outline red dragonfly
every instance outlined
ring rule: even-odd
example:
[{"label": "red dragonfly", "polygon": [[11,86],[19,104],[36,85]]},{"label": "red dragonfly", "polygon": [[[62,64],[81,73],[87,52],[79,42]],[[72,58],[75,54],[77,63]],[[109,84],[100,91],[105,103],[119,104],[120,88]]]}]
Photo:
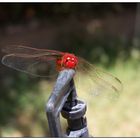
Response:
[{"label": "red dragonfly", "polygon": [[[3,49],[4,52],[8,54],[2,58],[2,63],[7,66],[17,70],[20,71],[28,73],[36,76],[43,77],[47,77],[56,76],[61,70],[66,69],[73,69],[82,73],[82,71],[84,75],[88,75],[88,81],[90,81],[90,82],[86,84],[89,85],[88,89],[93,89],[89,91],[93,93],[91,94],[98,95],[101,93],[109,94],[112,93],[118,96],[118,95],[122,88],[122,85],[120,80],[112,75],[101,70],[96,68],[96,67],[84,59],[76,56],[74,54],[63,52],[53,50],[41,49],[33,48],[25,46],[17,45],[11,45]],[[84,80],[80,80],[80,82],[82,81]],[[107,88],[107,93],[106,91]]]}]

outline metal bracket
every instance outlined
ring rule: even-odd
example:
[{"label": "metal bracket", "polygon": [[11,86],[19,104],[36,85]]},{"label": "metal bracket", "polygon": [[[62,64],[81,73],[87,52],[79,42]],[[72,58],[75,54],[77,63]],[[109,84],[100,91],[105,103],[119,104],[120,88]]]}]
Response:
[{"label": "metal bracket", "polygon": [[[49,127],[50,129],[50,133],[52,137],[88,137],[88,131],[85,117],[83,117],[86,111],[86,105],[83,101],[77,100],[77,96],[75,87],[73,79],[75,72],[73,69],[68,69],[70,70],[64,70],[59,73],[57,80],[51,95],[46,105],[46,112],[48,120]],[[60,112],[64,118],[67,119],[68,125],[67,131],[65,135],[64,133],[63,135],[60,123]]]}]

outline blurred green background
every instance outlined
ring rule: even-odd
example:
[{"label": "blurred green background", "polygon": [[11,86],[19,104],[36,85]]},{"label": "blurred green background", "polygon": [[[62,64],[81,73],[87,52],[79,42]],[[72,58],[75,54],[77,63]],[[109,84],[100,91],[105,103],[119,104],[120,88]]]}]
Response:
[{"label": "blurred green background", "polygon": [[[79,98],[84,98],[88,105],[88,110],[86,116],[90,134],[97,137],[126,136],[140,136],[140,119],[139,115],[140,111],[140,61],[140,5],[136,3],[0,3],[0,49],[7,45],[17,44],[39,48],[45,48],[71,52],[86,59],[90,62],[102,68],[118,77],[123,82],[123,91],[117,101],[112,102],[92,97],[85,93],[78,93]],[[45,112],[45,105],[55,82],[51,82],[44,78],[36,78],[8,68],[0,64],[0,83],[1,87],[0,94],[0,137],[22,137],[26,136],[33,137],[45,137],[49,136],[49,132],[47,120]],[[64,119],[62,121],[64,131],[67,125]],[[0,58],[4,55],[1,51]],[[82,77],[84,80],[84,73]]]}]

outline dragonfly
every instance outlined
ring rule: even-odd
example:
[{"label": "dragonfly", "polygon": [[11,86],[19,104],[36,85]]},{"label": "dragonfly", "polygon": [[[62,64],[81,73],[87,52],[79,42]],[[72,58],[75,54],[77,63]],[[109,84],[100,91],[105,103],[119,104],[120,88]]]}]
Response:
[{"label": "dragonfly", "polygon": [[7,54],[3,56],[2,61],[3,64],[9,67],[17,70],[23,72],[36,76],[41,77],[53,77],[58,75],[60,71],[61,71],[65,69],[73,69],[76,71],[76,75],[82,74],[76,79],[81,82],[86,80],[81,80],[78,78],[83,76],[81,75],[87,76],[86,83],[88,84],[82,84],[83,86],[81,87],[84,87],[84,85],[88,85],[87,89],[88,89],[91,94],[95,95],[99,95],[104,93],[104,95],[109,95],[111,98],[113,93],[114,97],[118,97],[118,96],[122,89],[122,84],[120,80],[116,77],[111,74],[104,71],[98,68],[83,58],[76,56],[75,54],[64,52],[54,50],[42,49],[34,48],[26,46],[18,45],[11,45],[6,47],[1,50]]}]

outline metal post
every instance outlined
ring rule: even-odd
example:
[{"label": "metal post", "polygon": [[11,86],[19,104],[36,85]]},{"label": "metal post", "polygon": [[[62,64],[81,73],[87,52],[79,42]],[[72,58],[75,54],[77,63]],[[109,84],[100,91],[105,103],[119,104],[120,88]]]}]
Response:
[{"label": "metal post", "polygon": [[[53,90],[51,95],[47,103],[46,108],[46,112],[48,120],[49,127],[50,129],[50,133],[52,137],[88,137],[88,131],[85,117],[83,117],[86,111],[86,106],[84,102],[79,100],[77,100],[77,96],[76,91],[74,84],[73,78],[75,74],[75,71],[71,69],[69,70],[64,70],[60,72]],[[63,135],[60,122],[60,112],[64,118],[67,119],[68,125],[67,131],[65,135],[64,133]]]},{"label": "metal post", "polygon": [[67,100],[64,105],[61,112],[62,116],[66,119],[67,119],[68,124],[66,136],[69,137],[89,137],[89,135],[87,126],[86,117],[84,117],[84,116],[86,112],[86,104],[82,101],[77,99],[77,96],[75,87],[73,79],[72,79],[70,83],[72,88],[72,90],[67,99]]}]

